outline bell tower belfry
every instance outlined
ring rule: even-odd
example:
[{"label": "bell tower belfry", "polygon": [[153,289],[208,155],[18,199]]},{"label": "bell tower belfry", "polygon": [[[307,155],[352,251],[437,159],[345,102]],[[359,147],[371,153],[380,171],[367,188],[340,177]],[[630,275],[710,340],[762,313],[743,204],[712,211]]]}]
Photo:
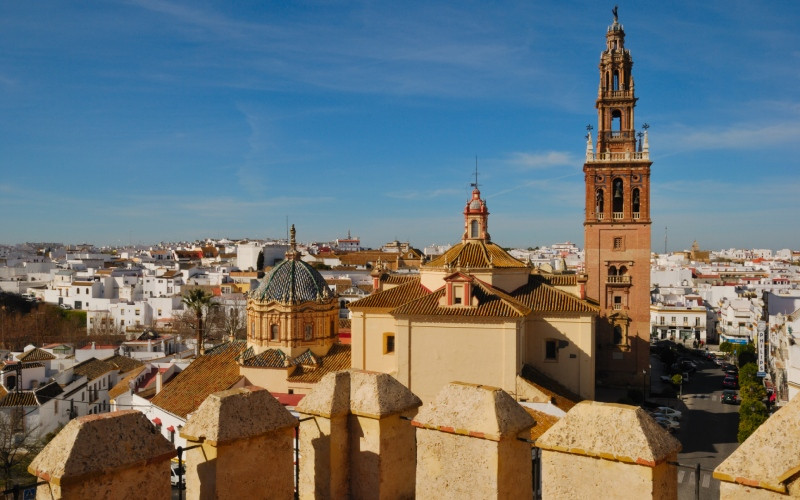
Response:
[{"label": "bell tower belfry", "polygon": [[597,332],[597,356],[596,365],[598,382],[610,385],[640,383],[649,373],[650,283],[651,222],[650,215],[650,166],[647,124],[638,134],[634,127],[634,110],[636,103],[632,70],[633,63],[629,50],[625,48],[625,33],[618,19],[615,6],[613,24],[607,28],[605,48],[601,54],[599,68],[600,78],[596,103],[598,118],[596,147],[592,143],[591,126],[587,127],[586,159],[583,170],[585,175],[585,258],[587,278],[586,296],[598,301],[601,312]]}]

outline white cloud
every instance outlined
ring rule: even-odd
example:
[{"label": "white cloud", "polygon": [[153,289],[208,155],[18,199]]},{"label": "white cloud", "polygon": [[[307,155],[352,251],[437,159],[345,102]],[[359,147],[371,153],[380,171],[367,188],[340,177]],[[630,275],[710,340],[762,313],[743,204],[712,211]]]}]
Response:
[{"label": "white cloud", "polygon": [[552,151],[546,152],[520,152],[510,153],[508,161],[509,163],[520,167],[527,170],[544,169],[563,166],[575,167],[583,162],[568,152]]}]

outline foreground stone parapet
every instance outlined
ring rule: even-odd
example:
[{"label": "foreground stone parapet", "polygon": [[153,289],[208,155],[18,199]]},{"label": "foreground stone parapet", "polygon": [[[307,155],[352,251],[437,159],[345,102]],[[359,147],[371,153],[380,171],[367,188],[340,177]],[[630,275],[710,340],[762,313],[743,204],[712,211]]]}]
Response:
[{"label": "foreground stone parapet", "polygon": [[537,440],[536,446],[541,447],[543,498],[588,498],[601,496],[605,498],[648,498],[677,499],[677,469],[674,463],[681,448],[680,442],[660,426],[641,408],[619,404],[585,401],[576,405],[564,417]]},{"label": "foreground stone parapet", "polygon": [[299,493],[301,498],[413,498],[416,448],[413,427],[399,417],[411,414],[421,405],[421,401],[397,380],[384,373],[351,370],[327,374],[301,402],[297,409],[301,416],[299,443],[302,460],[300,470]]},{"label": "foreground stone parapet", "polygon": [[531,445],[516,438],[527,437],[535,421],[509,394],[499,388],[455,382],[444,387],[433,402],[422,407],[412,423],[417,429],[417,498],[532,498]]},{"label": "foreground stone parapet", "polygon": [[259,387],[249,386],[215,393],[209,396],[189,418],[181,433],[187,441],[187,448],[196,444],[200,447],[189,450],[186,457],[186,478],[187,498],[209,499],[270,498],[292,498],[294,492],[293,475],[293,449],[294,429],[299,423],[267,390]]},{"label": "foreground stone parapet", "polygon": [[796,396],[793,400],[774,414],[765,422],[723,462],[715,470],[712,476],[721,480],[720,499],[745,498],[763,499],[774,498],[800,497],[800,396]]},{"label": "foreground stone parapet", "polygon": [[58,499],[117,498],[158,499],[169,498],[171,491],[169,465],[170,459],[175,456],[175,449],[153,426],[142,412],[132,410],[115,412],[81,417],[70,421],[33,461],[28,469],[30,473],[49,483],[38,488],[37,497]]}]

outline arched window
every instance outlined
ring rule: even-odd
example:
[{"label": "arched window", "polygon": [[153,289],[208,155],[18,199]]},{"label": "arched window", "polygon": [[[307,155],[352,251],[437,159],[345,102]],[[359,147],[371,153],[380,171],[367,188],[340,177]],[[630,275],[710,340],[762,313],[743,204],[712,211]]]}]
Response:
[{"label": "arched window", "polygon": [[622,329],[620,325],[615,325],[613,331],[613,344],[618,345],[622,344],[623,337],[622,333]]},{"label": "arched window", "polygon": [[304,340],[309,341],[313,339],[313,325],[309,324],[306,324],[305,327],[304,336]]},{"label": "arched window", "polygon": [[632,192],[632,212],[637,215],[640,211],[640,191],[638,188],[634,188]]},{"label": "arched window", "polygon": [[614,71],[613,78],[613,90],[615,91],[619,90],[619,73],[618,71]]},{"label": "arched window", "polygon": [[620,266],[619,271],[619,275],[627,275],[627,268],[624,266]]},{"label": "arched window", "polygon": [[255,321],[251,321],[250,330],[250,338],[253,339],[255,338]]},{"label": "arched window", "polygon": [[611,276],[615,276],[619,273],[617,273],[617,268],[614,266],[610,266],[608,271],[608,275]]},{"label": "arched window", "polygon": [[621,117],[621,111],[617,109],[612,111],[611,119],[612,117],[611,130],[613,132],[618,132],[613,136],[619,136],[619,132],[622,130]]},{"label": "arched window", "polygon": [[17,379],[16,376],[10,375],[11,376],[7,376],[5,380],[6,384],[6,389],[9,391],[16,389],[16,383]]},{"label": "arched window", "polygon": [[[596,194],[596,214],[602,215],[604,211],[604,193],[603,189],[597,189]],[[597,218],[602,218],[601,216]]]},{"label": "arched window", "polygon": [[470,224],[470,237],[473,238],[478,238],[479,236],[479,224],[477,220],[472,220]]},{"label": "arched window", "polygon": [[619,213],[623,211],[623,202],[624,198],[623,191],[623,182],[621,178],[616,178],[613,182],[613,212]]},{"label": "arched window", "polygon": [[279,326],[276,324],[272,324],[271,327],[270,336],[270,340],[275,341],[279,340]]}]

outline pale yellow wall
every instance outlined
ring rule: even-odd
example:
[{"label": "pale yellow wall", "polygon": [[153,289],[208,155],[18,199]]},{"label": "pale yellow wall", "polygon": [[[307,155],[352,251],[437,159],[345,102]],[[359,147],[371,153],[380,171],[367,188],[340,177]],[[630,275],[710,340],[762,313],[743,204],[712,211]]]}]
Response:
[{"label": "pale yellow wall", "polygon": [[[570,390],[587,399],[594,399],[595,375],[595,344],[594,319],[589,315],[578,317],[529,317],[525,323],[524,348],[523,361],[533,366],[546,375],[560,383]],[[570,344],[566,347],[558,350],[557,361],[545,360],[545,343],[547,339],[565,340]],[[575,354],[575,359],[569,356]]]},{"label": "pale yellow wall", "polygon": [[[369,313],[365,319],[364,313],[354,311],[351,320],[351,344],[352,368],[386,373],[396,376],[397,370],[397,340],[395,322],[395,318],[387,313]],[[384,354],[384,336],[387,332],[395,334],[395,353]]]},{"label": "pale yellow wall", "polygon": [[515,377],[519,370],[517,323],[511,321],[488,323],[454,323],[418,321],[410,325],[401,318],[397,324],[398,373],[397,378],[424,402],[432,401],[440,389],[449,382],[457,381],[495,386],[510,392],[515,391]]},{"label": "pale yellow wall", "polygon": [[[542,498],[596,498],[601,491],[604,500],[641,498],[664,499],[677,499],[677,475],[672,482],[654,481],[654,470],[646,466],[553,451],[542,450]],[[663,478],[663,474],[658,475]]]},{"label": "pale yellow wall", "polygon": [[251,385],[262,387],[271,392],[288,393],[288,388],[287,377],[289,373],[287,369],[272,369],[240,366],[240,375],[244,376]]},{"label": "pale yellow wall", "polygon": [[146,500],[151,499],[155,500],[169,497],[171,489],[170,484],[169,459],[164,459],[158,463],[141,465],[121,470],[115,470],[105,474],[99,473],[91,475],[79,483],[63,486],[53,483],[47,483],[37,488],[37,498],[71,499],[104,498],[133,498]]}]

